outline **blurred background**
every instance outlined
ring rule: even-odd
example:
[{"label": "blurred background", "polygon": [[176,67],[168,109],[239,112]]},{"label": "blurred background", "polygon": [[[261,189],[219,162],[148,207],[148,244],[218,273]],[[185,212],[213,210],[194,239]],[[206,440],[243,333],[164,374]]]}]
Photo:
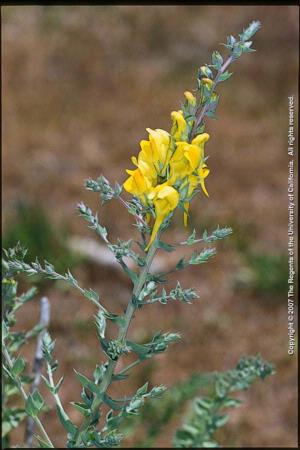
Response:
[{"label": "blurred background", "polygon": [[[233,367],[241,356],[258,353],[276,365],[276,374],[243,394],[244,405],[231,414],[231,419],[222,433],[221,444],[238,447],[296,447],[297,423],[296,357],[288,356],[287,315],[287,145],[288,95],[297,95],[298,58],[298,8],[293,6],[33,6],[2,7],[3,217],[3,243],[5,247],[13,245],[19,240],[29,248],[29,260],[38,256],[55,264],[58,271],[71,269],[83,285],[99,292],[104,304],[114,312],[120,313],[128,301],[131,286],[118,268],[109,261],[103,263],[104,254],[93,232],[86,227],[76,210],[76,203],[82,200],[98,212],[113,239],[128,239],[136,235],[129,216],[114,202],[101,208],[98,196],[83,189],[85,179],[103,174],[111,181],[124,182],[126,168],[131,168],[130,157],[139,151],[139,141],[147,137],[145,127],[170,129],[170,111],[178,109],[185,90],[194,88],[197,66],[210,62],[210,55],[229,34],[237,35],[251,20],[259,19],[263,27],[254,39],[256,53],[243,55],[232,67],[233,77],[218,88],[222,98],[217,111],[218,121],[207,120],[207,129],[211,137],[206,147],[211,171],[206,184],[211,197],[198,196],[194,199],[191,210],[190,230],[183,230],[181,213],[177,215],[165,240],[176,242],[185,238],[195,228],[200,234],[205,229],[214,230],[218,224],[232,226],[234,233],[227,241],[218,245],[218,255],[208,264],[177,274],[183,286],[198,289],[200,300],[192,305],[179,304],[157,305],[137,314],[130,336],[141,341],[148,340],[156,330],[179,331],[185,339],[165,353],[135,370],[127,387],[129,391],[150,379],[151,383],[171,386],[201,371],[225,370]],[[52,308],[50,332],[56,340],[56,352],[66,379],[61,392],[65,404],[80,398],[80,386],[73,372],[73,367],[88,375],[102,357],[93,323],[94,308],[74,291],[60,284],[33,278],[39,287],[39,294],[49,296]],[[174,430],[182,421],[184,406],[175,413],[162,435],[157,437],[154,446],[169,447]],[[63,446],[64,432],[52,411],[47,418],[50,436],[54,434],[56,446]],[[28,304],[19,318],[21,327],[32,325],[39,315],[37,303]],[[159,254],[157,264],[167,268],[173,264],[173,254]],[[80,420],[75,410],[66,406],[74,422]],[[130,438],[124,445],[136,445],[137,437]],[[78,250],[89,247],[88,255]],[[34,348],[28,345],[28,357]],[[170,287],[177,281],[173,276]]]}]

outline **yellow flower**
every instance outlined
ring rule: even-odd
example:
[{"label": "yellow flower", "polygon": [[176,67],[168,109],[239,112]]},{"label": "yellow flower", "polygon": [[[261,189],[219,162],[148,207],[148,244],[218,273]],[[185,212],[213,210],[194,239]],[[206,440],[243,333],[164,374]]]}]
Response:
[{"label": "yellow flower", "polygon": [[152,151],[155,166],[159,174],[163,176],[167,165],[168,165],[171,154],[170,143],[170,137],[169,133],[161,129],[154,130],[147,128],[149,135],[149,140]]},{"label": "yellow flower", "polygon": [[190,91],[186,91],[185,90],[184,95],[189,104],[191,104],[193,106],[197,105],[196,104],[196,98]]},{"label": "yellow flower", "polygon": [[[201,187],[203,191],[206,196],[209,196],[205,186],[205,178],[209,175],[210,171],[207,166],[206,164],[202,164],[200,168],[197,170],[197,174],[193,176],[193,174],[188,177],[189,189],[188,187],[187,197],[189,198],[192,194],[198,185],[200,184]],[[188,221],[189,202],[184,202],[184,225],[186,228]]]},{"label": "yellow flower", "polygon": [[[201,84],[206,87],[209,91],[211,91],[213,87],[214,81],[209,78],[202,78],[201,80]],[[200,101],[202,104],[205,100],[206,102],[206,97],[202,91],[202,95],[200,95]],[[212,96],[214,95],[213,93]]]},{"label": "yellow flower", "polygon": [[150,191],[152,186],[151,183],[148,178],[143,175],[142,171],[138,168],[134,170],[126,170],[126,171],[130,176],[124,183],[123,185],[125,190],[133,195],[140,197],[145,204],[145,194],[146,194]]},{"label": "yellow flower", "polygon": [[157,175],[164,176],[167,165],[168,165],[171,154],[170,143],[170,135],[166,131],[159,129],[154,130],[147,128],[149,135],[149,140],[142,140],[140,143],[141,150],[139,153],[138,158],[134,157],[131,158],[132,162],[140,169],[143,175],[149,179],[154,187],[157,183]]},{"label": "yellow flower", "polygon": [[191,144],[183,142],[177,142],[176,145],[177,147],[170,161],[170,184],[174,184],[178,180],[182,179],[191,174],[199,167],[204,157],[204,146],[208,139],[209,139],[209,135],[206,133],[202,133],[197,136],[193,139]]},{"label": "yellow flower", "polygon": [[200,69],[200,73],[202,77],[206,77],[208,78],[212,77],[212,73],[210,69],[206,66],[201,66]]},{"label": "yellow flower", "polygon": [[192,144],[199,146],[204,152],[204,145],[209,139],[209,134],[207,133],[202,133],[198,135],[192,140]]},{"label": "yellow flower", "polygon": [[153,242],[161,225],[170,212],[174,210],[178,204],[179,200],[179,195],[177,191],[173,187],[169,186],[165,183],[156,186],[148,196],[149,199],[152,200],[155,208],[155,212],[156,218],[152,231],[151,237],[149,242],[145,250],[147,251]]},{"label": "yellow flower", "polygon": [[205,195],[208,197],[209,195],[206,189],[204,179],[209,175],[210,171],[206,164],[203,164],[199,170],[198,171],[199,178],[200,182],[200,185]]},{"label": "yellow flower", "polygon": [[[199,183],[199,180],[197,175],[190,175],[187,181],[189,185],[189,186],[187,194],[188,199],[192,194],[195,189]],[[183,203],[184,209],[184,213],[183,218],[184,222],[184,226],[187,227],[188,221],[188,214],[189,210],[190,202],[185,202]]]},{"label": "yellow flower", "polygon": [[184,118],[182,111],[174,111],[171,113],[171,117],[173,121],[172,130],[171,128],[171,133],[175,140],[176,141],[178,141],[183,138],[186,133],[187,129],[187,124]]},{"label": "yellow flower", "polygon": [[201,152],[199,146],[190,144],[185,142],[176,142],[176,149],[171,159],[170,164],[170,178],[169,180],[170,184],[174,184],[178,180],[182,179],[186,176],[190,174],[199,166],[201,158]]},{"label": "yellow flower", "polygon": [[[209,175],[209,170],[204,162],[204,147],[209,138],[209,133],[201,133],[193,139],[191,144],[180,142],[177,143],[177,148],[172,157],[170,163],[170,175],[169,184],[173,184],[179,180],[184,180],[185,176],[187,178],[180,187],[184,187],[188,182],[189,186],[187,194],[187,199],[191,196],[196,187],[200,184],[201,188],[208,197],[208,193],[206,189],[204,179]],[[187,226],[188,213],[189,207],[189,202],[184,202],[184,225]]]},{"label": "yellow flower", "polygon": [[209,78],[202,78],[201,81],[201,83],[206,85],[209,89],[211,88],[214,82]]},{"label": "yellow flower", "polygon": [[138,155],[137,159],[134,155],[131,159],[134,165],[136,165],[140,170],[142,174],[150,180],[152,185],[156,184],[157,177],[157,173],[154,162],[153,154],[151,148],[150,142],[143,139],[140,143],[141,150]]}]

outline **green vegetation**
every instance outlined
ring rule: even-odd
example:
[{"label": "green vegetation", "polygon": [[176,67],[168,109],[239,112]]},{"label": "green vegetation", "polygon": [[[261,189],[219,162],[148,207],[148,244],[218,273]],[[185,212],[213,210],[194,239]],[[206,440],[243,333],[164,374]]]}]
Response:
[{"label": "green vegetation", "polygon": [[11,248],[15,246],[17,242],[21,242],[28,249],[26,257],[30,260],[34,260],[36,257],[45,260],[49,261],[54,264],[60,270],[64,270],[75,265],[79,262],[79,258],[72,253],[66,244],[67,231],[64,227],[59,228],[54,226],[46,213],[41,207],[23,202],[18,202],[16,209],[15,214],[8,223],[6,223],[4,228],[3,245],[4,248]]}]

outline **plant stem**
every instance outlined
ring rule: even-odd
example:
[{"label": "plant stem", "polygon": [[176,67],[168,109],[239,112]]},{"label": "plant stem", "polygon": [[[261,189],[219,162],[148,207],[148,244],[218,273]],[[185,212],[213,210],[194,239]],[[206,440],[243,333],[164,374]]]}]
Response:
[{"label": "plant stem", "polygon": [[117,375],[121,375],[126,373],[126,372],[134,367],[140,363],[141,361],[142,360],[138,359],[134,361],[127,366],[117,373]]},{"label": "plant stem", "polygon": [[[195,136],[197,128],[200,126],[207,111],[209,106],[209,102],[207,102],[200,111],[200,113],[196,119],[193,127],[191,132],[191,136],[190,139],[192,140]],[[211,88],[211,94],[212,94],[218,82],[220,76],[228,67],[233,61],[234,59],[233,55],[231,54],[226,60],[222,66],[218,71],[213,84]]]},{"label": "plant stem", "polygon": [[[55,400],[56,404],[65,420],[70,420],[69,416],[67,414],[64,409],[59,396],[56,392],[52,391],[54,392],[52,393]],[[55,389],[55,385],[52,373],[51,366],[47,361],[47,371],[49,382],[52,388]]]},{"label": "plant stem", "polygon": [[[47,297],[42,297],[40,300],[40,315],[39,326],[43,327],[41,331],[38,336],[37,341],[36,350],[33,365],[33,369],[34,379],[30,387],[30,393],[33,393],[38,387],[40,383],[41,374],[43,362],[42,344],[42,340],[50,321],[50,305],[49,301]],[[32,443],[34,431],[34,419],[30,416],[27,417],[25,432],[25,442],[27,447],[30,448],[32,447]]]},{"label": "plant stem", "polygon": [[[124,342],[130,325],[130,323],[136,309],[133,302],[133,297],[138,297],[145,283],[147,275],[156,252],[160,234],[159,232],[155,240],[149,249],[145,260],[145,264],[140,273],[138,280],[134,286],[131,299],[128,304],[124,317],[124,325],[120,328],[117,340]],[[75,443],[75,448],[79,447],[82,440],[82,436],[91,424],[102,402],[102,394],[104,394],[110,385],[115,368],[118,362],[110,360],[103,380],[102,381],[99,386],[99,395],[94,397],[91,407],[91,414],[82,423],[77,432]]]},{"label": "plant stem", "polygon": [[[147,305],[155,303],[161,300],[162,298],[163,297],[157,297],[153,298],[147,301],[141,302],[142,305]],[[168,300],[172,298],[172,296],[170,295],[166,295],[164,298],[166,300]]]},{"label": "plant stem", "polygon": [[[33,417],[33,419],[39,428],[42,433],[42,434],[50,448],[55,448],[50,439],[42,423],[38,417]],[[24,389],[21,381],[19,377],[14,375],[14,379],[20,392],[23,397],[25,401],[26,404],[28,397]],[[11,359],[7,349],[5,345],[3,343],[3,355],[6,362],[10,370],[12,369],[13,365],[13,363]]]}]

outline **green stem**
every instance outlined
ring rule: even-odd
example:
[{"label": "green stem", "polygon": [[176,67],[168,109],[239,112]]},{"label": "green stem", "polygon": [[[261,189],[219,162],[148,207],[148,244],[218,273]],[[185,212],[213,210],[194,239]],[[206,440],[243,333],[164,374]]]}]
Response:
[{"label": "green stem", "polygon": [[[209,107],[209,102],[207,102],[200,111],[200,113],[196,119],[193,128],[192,128],[190,140],[192,140],[195,136],[197,128],[200,126]],[[234,58],[232,54],[231,54],[224,63],[217,73],[216,77],[215,77],[211,90],[211,96],[219,80],[220,75],[225,72],[225,71],[228,67],[234,60]]]},{"label": "green stem", "polygon": [[57,407],[59,408],[64,419],[70,421],[70,419],[64,409],[59,396],[54,390],[55,389],[55,385],[52,372],[51,366],[47,361],[47,370],[49,382],[53,390],[52,394],[55,400]]},{"label": "green stem", "polygon": [[127,366],[117,373],[117,375],[122,375],[126,373],[126,372],[134,367],[140,363],[141,361],[142,360],[138,359],[134,361]]},{"label": "green stem", "polygon": [[[50,439],[42,423],[38,417],[34,417],[32,416],[33,419],[36,424],[39,428],[45,440],[49,446],[51,448],[55,448]],[[25,401],[26,404],[28,397],[24,389],[21,381],[20,378],[14,375],[14,379],[21,394]],[[13,365],[13,363],[11,359],[8,351],[5,345],[3,343],[3,355],[6,362],[10,370],[12,369]]]},{"label": "green stem", "polygon": [[[152,262],[156,251],[160,233],[158,233],[155,240],[149,249],[145,260],[145,264],[140,273],[138,280],[134,286],[131,299],[127,307],[124,317],[124,325],[120,328],[117,340],[124,342],[133,316],[136,309],[133,302],[133,298],[138,297],[144,285]],[[91,412],[90,416],[86,418],[78,429],[75,444],[75,448],[79,447],[82,440],[82,436],[91,424],[93,421],[102,402],[102,396],[108,388],[111,382],[117,362],[110,360],[104,378],[99,386],[99,395],[94,397],[91,407]]]}]

